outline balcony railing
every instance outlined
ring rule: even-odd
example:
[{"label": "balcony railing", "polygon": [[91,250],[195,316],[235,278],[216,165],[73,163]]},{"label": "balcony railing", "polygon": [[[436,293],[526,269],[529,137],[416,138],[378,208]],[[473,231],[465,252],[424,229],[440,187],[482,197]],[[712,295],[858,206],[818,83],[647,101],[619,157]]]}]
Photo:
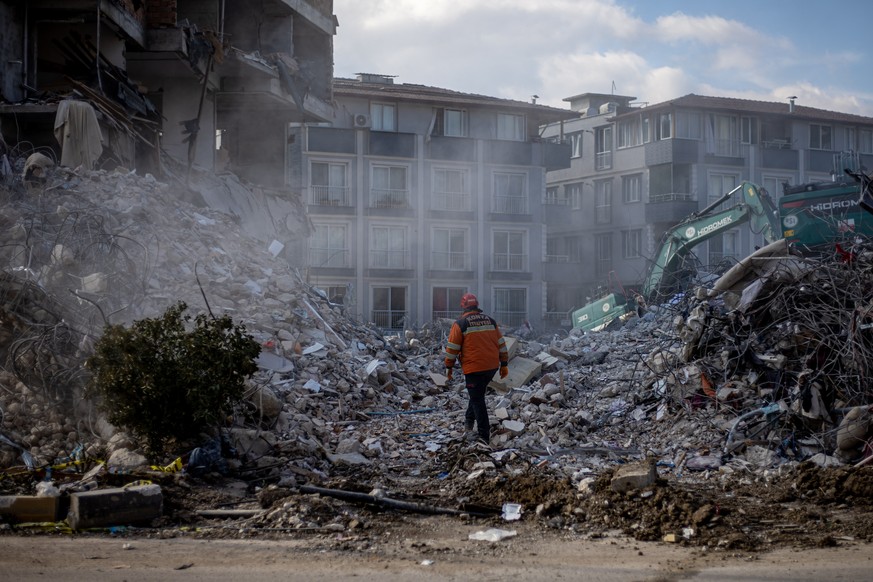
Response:
[{"label": "balcony railing", "polygon": [[522,254],[502,253],[495,253],[493,257],[493,270],[497,271],[520,272],[527,271],[527,255]]},{"label": "balcony railing", "polygon": [[570,196],[563,194],[559,194],[552,192],[547,192],[545,199],[545,205],[556,205],[569,206],[571,202]]},{"label": "balcony railing", "polygon": [[310,267],[317,267],[349,268],[350,264],[350,252],[346,249],[310,249]]},{"label": "balcony railing", "polygon": [[409,194],[407,190],[371,189],[371,208],[409,208]]},{"label": "balcony railing", "polygon": [[404,269],[409,268],[410,263],[409,256],[409,252],[405,250],[396,251],[378,250],[370,250],[370,268]]},{"label": "balcony railing", "polygon": [[498,310],[492,314],[502,328],[514,328],[520,326],[527,318],[527,313],[524,311],[502,311]]},{"label": "balcony railing", "polygon": [[466,193],[440,192],[434,192],[431,201],[433,211],[434,210],[463,211],[472,211],[472,199],[470,195]]},{"label": "balcony railing", "polygon": [[604,170],[612,168],[613,162],[613,151],[608,151],[606,152],[600,152],[595,155],[595,170]]},{"label": "balcony railing", "polygon": [[406,321],[407,313],[405,310],[372,310],[371,315],[372,322],[379,328],[385,330],[402,330]]},{"label": "balcony railing", "polygon": [[493,201],[493,212],[497,213],[512,214],[528,214],[528,199],[525,197],[499,195],[495,195]]},{"label": "balcony railing", "polygon": [[686,193],[665,193],[663,194],[651,194],[649,197],[649,202],[652,203],[670,202],[677,201],[694,201],[694,195]]},{"label": "balcony railing", "polygon": [[432,253],[432,268],[443,270],[469,270],[470,266],[469,256],[465,253],[453,252],[438,252],[436,251]]},{"label": "balcony railing", "polygon": [[457,319],[460,313],[460,310],[455,310],[451,311],[432,311],[432,319],[435,321],[442,319]]},{"label": "balcony railing", "polygon": [[569,255],[550,255],[546,254],[544,258],[546,263],[569,263],[570,259]]},{"label": "balcony railing", "polygon": [[351,206],[350,190],[348,187],[326,186],[310,185],[310,204],[322,206]]},{"label": "balcony railing", "polygon": [[713,154],[718,156],[729,157],[741,157],[742,153],[741,143],[737,140],[721,139],[715,139],[713,142]]}]

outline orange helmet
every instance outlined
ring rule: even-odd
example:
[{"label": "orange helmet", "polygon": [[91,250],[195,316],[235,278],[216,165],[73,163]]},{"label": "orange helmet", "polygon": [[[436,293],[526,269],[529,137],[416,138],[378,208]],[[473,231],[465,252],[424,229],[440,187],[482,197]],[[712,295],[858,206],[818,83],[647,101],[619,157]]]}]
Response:
[{"label": "orange helmet", "polygon": [[460,302],[460,306],[464,309],[478,307],[478,299],[474,294],[470,293],[465,293],[461,298]]}]

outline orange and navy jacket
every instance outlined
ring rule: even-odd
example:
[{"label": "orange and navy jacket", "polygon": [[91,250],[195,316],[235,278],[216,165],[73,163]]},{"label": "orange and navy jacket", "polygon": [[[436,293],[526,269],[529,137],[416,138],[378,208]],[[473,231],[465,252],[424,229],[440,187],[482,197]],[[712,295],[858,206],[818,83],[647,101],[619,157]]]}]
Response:
[{"label": "orange and navy jacket", "polygon": [[467,374],[495,369],[508,364],[508,352],[505,341],[495,320],[478,309],[474,308],[464,312],[460,318],[453,323],[446,346],[445,364],[446,368],[453,368],[456,360],[460,357],[463,374]]}]

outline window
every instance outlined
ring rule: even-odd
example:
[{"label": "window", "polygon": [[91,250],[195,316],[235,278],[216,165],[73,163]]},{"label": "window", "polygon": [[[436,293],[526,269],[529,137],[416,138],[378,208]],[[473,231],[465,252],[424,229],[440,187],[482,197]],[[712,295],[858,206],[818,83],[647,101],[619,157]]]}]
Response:
[{"label": "window", "polygon": [[373,303],[371,319],[376,326],[382,329],[399,330],[403,329],[406,322],[407,308],[406,287],[374,286],[372,290]]},{"label": "window", "polygon": [[372,175],[371,198],[371,206],[375,208],[408,208],[407,168],[403,166],[374,166]]},{"label": "window", "polygon": [[603,180],[595,183],[595,224],[608,224],[612,222],[612,180]]},{"label": "window", "polygon": [[497,115],[497,139],[503,140],[524,141],[525,137],[525,129],[524,131],[525,121],[524,116],[499,113]]},{"label": "window", "polygon": [[784,184],[790,184],[794,181],[790,175],[782,176],[768,176],[764,175],[762,181],[762,185],[774,201],[778,200],[782,196],[784,189]]},{"label": "window", "polygon": [[396,108],[394,104],[376,103],[371,103],[370,109],[371,121],[371,129],[379,131],[396,131]]},{"label": "window", "polygon": [[463,287],[434,287],[432,293],[432,316],[434,320],[442,318],[456,318],[460,310],[459,306],[461,297],[467,292],[467,288]]},{"label": "window", "polygon": [[370,268],[387,268],[404,269],[409,267],[408,252],[408,238],[406,226],[373,226],[371,230],[370,261]]},{"label": "window", "polygon": [[470,268],[467,250],[467,229],[455,228],[433,228],[432,269],[453,270],[466,270]]},{"label": "window", "polygon": [[570,200],[567,188],[562,189],[560,186],[555,186],[551,187],[546,187],[546,193],[545,204],[550,205],[563,205],[565,206],[570,204]]},{"label": "window", "polygon": [[493,212],[497,213],[516,214],[526,214],[528,211],[528,204],[525,187],[526,179],[526,175],[519,173],[494,173],[494,189]]},{"label": "window", "polygon": [[[708,196],[711,201],[734,189],[738,184],[739,176],[732,174],[722,174],[714,173],[709,176],[709,187]],[[729,200],[725,202],[731,206],[736,203],[736,196],[733,201]],[[724,203],[720,206],[724,207]]]},{"label": "window", "polygon": [[347,225],[339,224],[315,223],[314,231],[310,238],[309,266],[314,267],[331,267],[348,268],[350,264],[350,251]]},{"label": "window", "polygon": [[642,190],[642,174],[633,174],[635,175],[623,176],[622,179],[622,194],[624,203],[635,203],[640,202],[642,198],[641,194]]},{"label": "window", "polygon": [[649,143],[651,140],[651,134],[650,119],[648,116],[644,116],[641,121],[642,139],[643,143]]},{"label": "window", "polygon": [[864,154],[873,154],[873,130],[867,130],[861,129],[859,133],[858,152]]},{"label": "window", "polygon": [[349,284],[346,285],[320,285],[318,288],[324,292],[330,303],[337,304],[344,304],[346,303],[345,299],[348,295],[351,299],[350,286]]},{"label": "window", "polygon": [[622,255],[624,259],[634,259],[642,256],[642,229],[635,229],[622,231]]},{"label": "window", "polygon": [[709,129],[712,139],[707,144],[707,153],[720,156],[737,157],[740,155],[740,136],[739,131],[738,118],[734,116],[722,115],[711,115],[708,117]]},{"label": "window", "polygon": [[494,307],[492,311],[492,315],[501,327],[506,328],[516,327],[522,325],[527,318],[527,290],[523,288],[498,288],[494,288]]},{"label": "window", "polygon": [[641,131],[640,127],[641,121],[639,117],[628,120],[624,120],[618,123],[617,128],[617,149],[641,145],[642,141]]},{"label": "window", "polygon": [[467,134],[467,112],[459,109],[452,109],[443,108],[434,110],[434,116],[432,134],[453,137],[465,137]]},{"label": "window", "polygon": [[843,149],[847,151],[856,151],[856,132],[855,128],[851,127],[847,127],[845,130],[845,144]]},{"label": "window", "polygon": [[582,201],[583,183],[577,183],[575,184],[569,184],[565,186],[565,190],[567,193],[567,197],[569,200],[572,208],[577,210],[582,208]]},{"label": "window", "polygon": [[740,122],[740,141],[744,144],[753,144],[757,143],[757,120],[750,117],[741,117]]},{"label": "window", "polygon": [[471,210],[471,199],[468,188],[468,172],[462,169],[440,168],[435,168],[433,172],[433,194],[431,198],[432,210],[448,210],[467,211]]},{"label": "window", "polygon": [[493,234],[493,243],[494,251],[492,267],[494,271],[505,271],[520,272],[527,271],[526,236],[526,231],[495,230]]},{"label": "window", "polygon": [[578,158],[582,156],[582,143],[583,132],[576,132],[576,133],[567,134],[566,138],[571,147],[571,158]]},{"label": "window", "polygon": [[815,124],[810,124],[810,132],[809,145],[810,149],[823,150],[831,150],[833,145],[832,140],[832,130],[831,126]]},{"label": "window", "polygon": [[612,270],[612,233],[595,235],[595,275],[598,277],[606,277]]},{"label": "window", "polygon": [[612,156],[613,144],[612,127],[604,127],[596,130],[595,135],[595,170],[604,170],[612,167]]},{"label": "window", "polygon": [[656,134],[655,139],[658,140],[672,139],[672,113],[662,113],[657,116]]},{"label": "window", "polygon": [[678,111],[676,115],[676,137],[687,139],[702,139],[702,116],[699,112],[687,111]]},{"label": "window", "polygon": [[347,165],[344,163],[312,162],[310,169],[310,203],[314,205],[347,206],[351,204],[349,190],[347,184]]}]

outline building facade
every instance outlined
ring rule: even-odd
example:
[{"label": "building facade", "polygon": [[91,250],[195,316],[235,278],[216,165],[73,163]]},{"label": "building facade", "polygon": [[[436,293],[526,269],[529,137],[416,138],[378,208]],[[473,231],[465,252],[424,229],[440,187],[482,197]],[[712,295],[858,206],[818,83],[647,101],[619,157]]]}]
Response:
[{"label": "building facade", "polygon": [[211,170],[229,168],[252,183],[275,187],[285,187],[287,123],[326,120],[332,118],[333,37],[337,29],[332,0],[258,0],[256,9],[251,1],[233,0],[0,0],[0,52],[4,65],[0,70],[0,130],[10,147],[22,143],[61,153],[52,133],[60,100],[75,100],[90,103],[96,112],[105,145],[98,167],[122,166],[160,174],[160,150],[177,160]]},{"label": "building facade", "polygon": [[540,127],[578,114],[565,110],[418,85],[396,84],[388,76],[360,74],[357,79],[334,79],[333,91],[337,106],[336,118],[329,124],[297,124],[289,142],[293,182],[305,191],[312,228],[307,271],[309,282],[324,290],[333,301],[345,303],[351,315],[386,330],[397,330],[457,316],[460,296],[469,291],[478,294],[482,307],[510,329],[527,321],[534,326],[541,325],[545,306],[543,292],[545,171],[569,166],[569,146],[540,139]]},{"label": "building facade", "polygon": [[[547,263],[544,270],[547,310],[552,321],[569,324],[567,313],[583,305],[604,290],[617,291],[640,286],[665,231],[747,180],[765,188],[776,203],[785,185],[831,180],[836,161],[849,154],[860,160],[861,167],[873,168],[873,118],[834,112],[796,105],[794,98],[782,103],[690,95],[654,105],[638,104],[633,96],[587,93],[565,99],[581,117],[544,127],[543,137],[571,145],[571,167],[548,172],[546,198],[557,210],[546,214]],[[762,236],[741,225],[701,244],[694,252],[702,265],[711,266],[743,258],[762,242]],[[723,209],[737,203],[735,198],[720,205]]]}]

